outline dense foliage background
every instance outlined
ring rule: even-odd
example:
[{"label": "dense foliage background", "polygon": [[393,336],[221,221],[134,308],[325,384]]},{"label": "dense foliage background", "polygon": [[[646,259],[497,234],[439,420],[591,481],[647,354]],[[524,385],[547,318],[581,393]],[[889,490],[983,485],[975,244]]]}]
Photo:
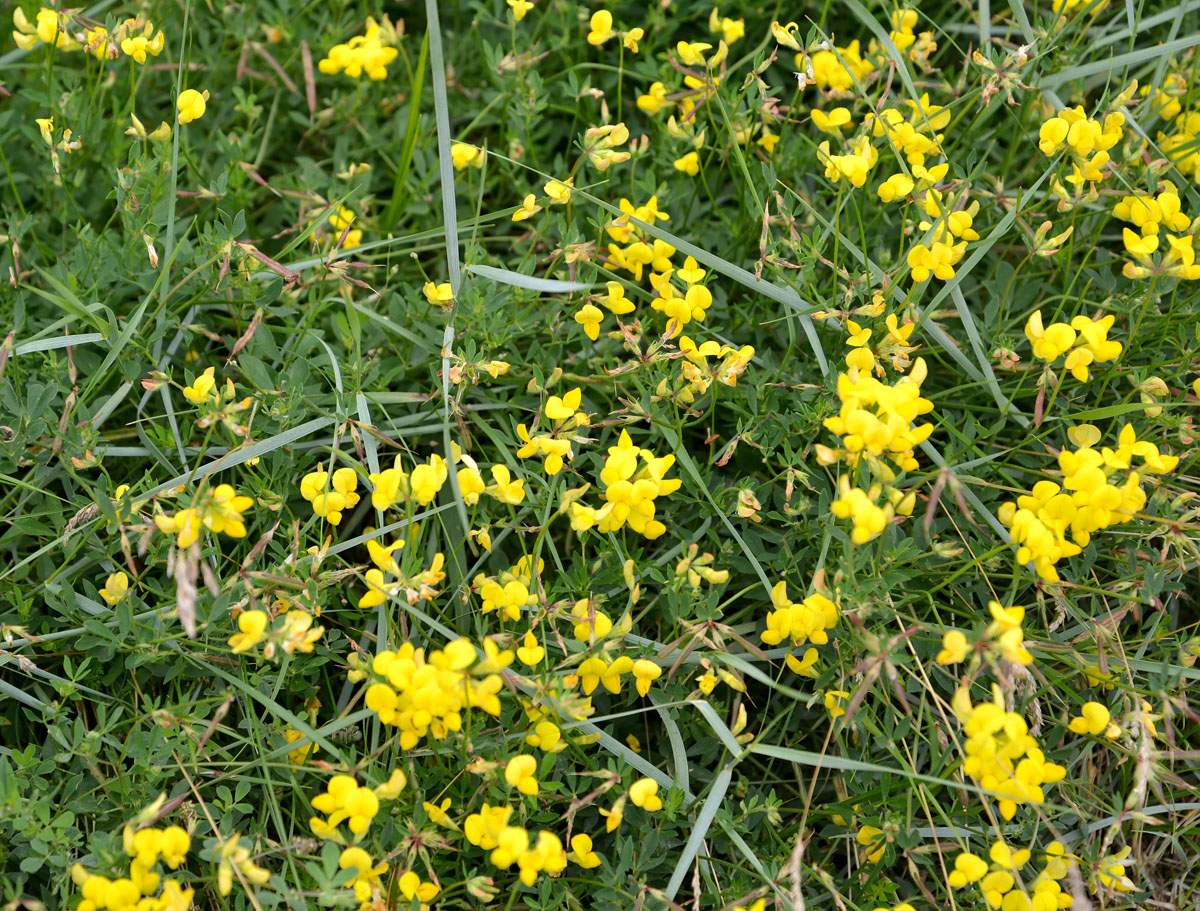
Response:
[{"label": "dense foliage background", "polygon": [[[106,2],[61,13],[22,1],[0,55],[0,548],[0,904],[14,908],[485,907],[521,908],[944,907],[1189,907],[1197,901],[1196,680],[1198,311],[1192,240],[1200,213],[1200,3],[775,4],[514,2]],[[1062,529],[1107,510],[1071,553],[1035,534],[1019,552],[1010,501]],[[407,642],[441,668],[420,681],[386,667]],[[434,711],[432,728],[380,721],[396,700]],[[1078,493],[1065,515],[1034,487],[1047,480]],[[981,751],[1009,770],[998,778],[979,773]]]}]

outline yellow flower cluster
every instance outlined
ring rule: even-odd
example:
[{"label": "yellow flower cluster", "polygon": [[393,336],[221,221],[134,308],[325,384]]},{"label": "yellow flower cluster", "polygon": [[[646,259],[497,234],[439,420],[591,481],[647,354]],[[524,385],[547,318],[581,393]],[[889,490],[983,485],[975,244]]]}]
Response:
[{"label": "yellow flower cluster", "polygon": [[[538,597],[533,587],[532,558],[527,556],[521,558],[510,570],[503,572],[496,578],[480,573],[473,580],[473,585],[478,591],[481,601],[481,612],[485,614],[497,611],[502,619],[519,620],[522,609],[538,604]],[[538,560],[538,574],[544,569],[544,561]]]},{"label": "yellow flower cluster", "polygon": [[1012,819],[1019,804],[1040,804],[1044,802],[1043,786],[1062,780],[1067,772],[1063,766],[1047,761],[1035,738],[1029,734],[1026,722],[1019,714],[1005,710],[1003,694],[994,686],[994,701],[972,705],[968,691],[964,686],[957,691],[953,700],[953,707],[966,735],[963,771],[985,789],[997,795],[999,811],[1005,819]]},{"label": "yellow flower cluster", "polygon": [[223,533],[234,538],[243,538],[247,533],[242,515],[255,503],[251,497],[237,494],[232,485],[220,484],[213,488],[206,488],[197,495],[190,506],[171,515],[159,513],[154,516],[155,525],[162,533],[175,535],[177,547],[187,548],[198,541],[205,528],[215,534]]},{"label": "yellow flower cluster", "polygon": [[[702,283],[707,274],[690,255],[680,269],[670,260],[676,253],[675,248],[661,239],[651,238],[645,229],[633,223],[631,217],[649,225],[670,218],[667,212],[658,210],[658,197],[653,195],[644,206],[635,206],[624,197],[618,202],[623,214],[607,225],[605,229],[614,242],[607,244],[607,266],[629,272],[639,283],[646,273],[654,295],[651,307],[667,316],[672,336],[677,336],[690,321],[703,321],[713,300],[712,292]],[[624,290],[617,282],[608,282],[606,294],[593,298],[619,317],[634,311],[634,304],[625,297]],[[597,333],[603,314],[594,303],[589,303],[575,316],[590,337]],[[684,287],[675,284],[677,278]]]},{"label": "yellow flower cluster", "polygon": [[[312,799],[312,807],[326,818],[314,816],[309,819],[309,826],[315,837],[340,844],[357,843],[364,837],[380,808],[380,800],[394,800],[407,785],[407,778],[402,770],[396,768],[391,774],[387,782],[374,788],[359,785],[353,776],[342,774],[334,775],[327,784],[326,790]],[[344,823],[349,832],[349,838],[339,829]]]},{"label": "yellow flower cluster", "polygon": [[440,551],[435,554],[428,569],[422,570],[410,576],[403,573],[394,556],[394,552],[404,547],[404,541],[398,540],[389,545],[383,545],[371,540],[368,544],[368,551],[375,566],[367,570],[363,577],[369,589],[358,601],[359,608],[366,609],[377,606],[392,597],[402,595],[411,606],[423,600],[431,600],[439,594],[437,587],[445,578],[444,565],[444,556]]},{"label": "yellow flower cluster", "polygon": [[160,829],[150,827],[137,829],[132,825],[125,825],[122,840],[125,853],[130,859],[129,876],[114,879],[88,872],[80,863],[71,867],[71,879],[80,890],[83,899],[76,907],[82,911],[190,911],[194,890],[183,888],[178,881],[163,877],[156,869],[159,863],[175,871],[185,862],[192,843],[188,834],[182,827],[172,826]]},{"label": "yellow flower cluster", "polygon": [[[838,377],[839,414],[825,420],[824,426],[841,437],[842,447],[836,450],[819,444],[816,449],[818,461],[825,466],[844,461],[854,468],[864,461],[871,476],[880,480],[864,490],[853,485],[846,474],[839,479],[839,496],[830,506],[834,516],[853,521],[852,541],[865,544],[882,533],[896,514],[910,515],[915,503],[915,490],[906,494],[892,486],[897,477],[888,460],[904,472],[918,468],[914,449],[932,433],[932,424],[915,425],[916,419],[932,410],[932,402],[921,397],[921,385],[927,372],[924,360],[918,357],[909,373],[890,386],[852,367]],[[878,505],[881,494],[885,496],[884,505]]]},{"label": "yellow flower cluster", "polygon": [[300,480],[300,493],[312,506],[313,512],[335,526],[339,525],[344,511],[354,508],[361,498],[357,492],[358,478],[354,469],[347,467],[335,470],[332,475],[320,468],[307,474]]},{"label": "yellow flower cluster", "polygon": [[232,654],[245,653],[266,639],[267,643],[263,653],[265,659],[272,660],[280,648],[285,654],[300,653],[311,653],[324,631],[324,626],[314,626],[314,615],[307,610],[297,609],[290,610],[283,614],[282,621],[268,632],[271,619],[266,610],[242,610],[237,619],[239,631],[227,640]]},{"label": "yellow flower cluster", "polygon": [[19,4],[13,11],[13,22],[15,27],[12,36],[18,48],[28,51],[41,42],[62,51],[77,51],[81,45],[68,31],[73,19],[68,13],[45,7],[39,8],[32,24],[28,19]]},{"label": "yellow flower cluster", "polygon": [[689,544],[685,555],[676,565],[675,573],[677,577],[686,577],[689,586],[694,590],[700,590],[704,581],[712,585],[722,584],[728,581],[730,574],[728,570],[717,570],[712,565],[715,560],[714,554],[707,552],[700,554],[698,545],[694,542]]},{"label": "yellow flower cluster", "polygon": [[[1103,180],[1108,172],[1104,168],[1112,161],[1109,151],[1123,140],[1125,116],[1120,111],[1109,113],[1102,122],[1088,117],[1081,106],[1061,109],[1057,115],[1048,119],[1041,125],[1039,132],[1039,148],[1046,157],[1052,157],[1065,148],[1070,152],[1071,173],[1064,179],[1073,186],[1076,199],[1082,194],[1084,185],[1088,187],[1087,198],[1094,199],[1097,194],[1095,184]],[[1064,199],[1071,195],[1057,178],[1053,186],[1055,193]]]},{"label": "yellow flower cluster", "polygon": [[662,674],[662,668],[648,659],[633,659],[626,655],[620,655],[610,662],[601,657],[591,656],[580,663],[573,677],[568,678],[568,682],[575,681],[581,685],[585,695],[589,696],[602,684],[609,693],[620,694],[622,685],[621,676],[632,675],[635,679],[635,686],[639,694],[643,697],[647,695],[651,686]]},{"label": "yellow flower cluster", "polygon": [[348,42],[331,47],[326,58],[319,61],[318,68],[324,75],[336,75],[341,73],[358,80],[365,74],[371,81],[381,81],[387,77],[387,66],[395,60],[399,52],[394,45],[400,36],[385,15],[381,24],[368,16],[364,33],[350,38]]},{"label": "yellow flower cluster", "polygon": [[429,654],[406,641],[397,651],[387,650],[379,653],[365,666],[352,654],[350,679],[355,682],[368,678],[371,682],[366,693],[366,706],[378,715],[382,723],[399,728],[401,749],[412,749],[428,734],[439,740],[462,728],[464,714],[474,707],[494,716],[499,714],[501,705],[499,694],[503,686],[500,670],[513,660],[513,652],[498,650],[492,640],[484,640],[485,660],[478,661],[475,647],[469,639],[460,638]]},{"label": "yellow flower cluster", "polygon": [[372,503],[375,509],[382,511],[400,503],[414,503],[422,507],[432,503],[448,478],[448,469],[445,459],[437,454],[433,454],[427,463],[418,464],[410,475],[403,470],[401,456],[396,456],[392,467],[377,473],[368,474],[368,479],[373,486]]},{"label": "yellow flower cluster", "polygon": [[987,905],[996,911],[1060,911],[1073,905],[1073,897],[1059,885],[1067,876],[1075,859],[1060,842],[1054,841],[1046,847],[1043,868],[1029,884],[1023,882],[1019,873],[1031,859],[1031,852],[1027,849],[1012,849],[1003,841],[997,841],[988,848],[991,864],[971,852],[962,852],[956,857],[953,869],[948,876],[949,887],[961,889],[977,883]]},{"label": "yellow flower cluster", "polygon": [[625,144],[629,138],[629,131],[624,122],[620,123],[588,128],[585,132],[583,144],[584,151],[592,165],[602,172],[607,170],[611,165],[622,163],[629,160],[631,156],[630,151],[617,151],[616,147]]},{"label": "yellow flower cluster", "polygon": [[[1174,185],[1168,181],[1160,181],[1157,195],[1140,193],[1122,198],[1114,207],[1113,217],[1133,224],[1139,231],[1123,228],[1123,240],[1125,248],[1135,261],[1124,263],[1123,273],[1127,278],[1138,279],[1153,275],[1165,275],[1188,280],[1200,280],[1200,264],[1196,263],[1193,232],[1196,227],[1181,208],[1181,201]],[[1156,265],[1151,255],[1157,251],[1162,252]],[[1160,242],[1163,237],[1167,240],[1165,246]]]},{"label": "yellow flower cluster", "polygon": [[[844,47],[831,46],[827,41],[809,58],[800,46],[795,37],[799,27],[794,21],[782,26],[779,22],[771,22],[771,33],[778,44],[799,52],[795,58],[796,69],[805,77],[801,81],[801,88],[810,83],[829,95],[842,96],[853,94],[855,87],[880,69],[872,58],[886,62],[887,52],[876,40],[872,39],[864,56],[859,40],[854,40]],[[900,53],[906,53],[909,59],[926,68],[929,56],[938,48],[931,31],[915,33],[919,17],[915,10],[901,8],[891,12],[889,38]]]},{"label": "yellow flower cluster", "polygon": [[843,461],[855,467],[864,457],[874,472],[890,480],[895,476],[882,460],[891,460],[900,470],[911,471],[918,467],[914,452],[916,446],[930,436],[932,424],[913,424],[919,417],[932,411],[933,403],[921,397],[921,385],[927,372],[924,360],[918,358],[911,372],[890,385],[852,368],[838,377],[839,414],[824,421],[825,428],[842,437],[842,448],[837,450],[820,447],[817,454],[823,465]]},{"label": "yellow flower cluster", "polygon": [[[838,604],[819,592],[813,593],[800,602],[793,602],[788,598],[785,581],[780,580],[772,589],[771,598],[773,609],[766,619],[767,627],[761,634],[762,641],[770,645],[777,645],[788,639],[792,647],[799,647],[810,641],[820,646],[828,642],[827,630],[836,627],[839,614]],[[804,676],[815,676],[815,664],[818,656],[815,648],[808,648],[801,659],[792,654],[786,655],[786,663],[794,673]]]},{"label": "yellow flower cluster", "polygon": [[492,865],[505,871],[516,864],[519,870],[519,877],[525,885],[532,886],[542,872],[553,877],[565,870],[569,858],[559,838],[547,830],[539,831],[535,840],[531,841],[530,833],[523,827],[510,825],[509,821],[514,811],[510,806],[491,806],[485,802],[478,813],[469,815],[463,823],[464,834],[471,844],[490,852],[489,859]]},{"label": "yellow flower cluster", "polygon": [[923,282],[933,276],[943,281],[955,276],[954,266],[965,256],[968,241],[980,239],[978,234],[971,226],[979,208],[978,200],[963,208],[955,208],[964,196],[944,195],[932,186],[925,192],[922,202],[923,209],[930,220],[921,220],[917,226],[923,231],[930,232],[928,242],[916,245],[908,252],[906,259],[913,283]]},{"label": "yellow flower cluster", "polygon": [[1184,112],[1179,99],[1187,95],[1189,88],[1186,80],[1181,74],[1175,74],[1164,80],[1164,87],[1154,100],[1158,115],[1170,126],[1170,132],[1161,129],[1157,135],[1158,146],[1162,151],[1183,174],[1190,176],[1193,181],[1200,182],[1200,108],[1194,107]]},{"label": "yellow flower cluster", "polygon": [[[713,381],[731,387],[736,386],[739,377],[749,365],[755,354],[755,349],[748,345],[737,348],[710,340],[698,344],[686,335],[679,338],[679,350],[683,356],[680,360],[680,370],[674,394],[684,405],[693,403],[697,395],[705,395]],[[665,377],[656,389],[658,395],[665,396],[670,393],[670,381]]]},{"label": "yellow flower cluster", "polygon": [[639,47],[638,43],[644,36],[644,29],[640,27],[635,27],[624,32],[619,32],[613,29],[614,22],[611,12],[602,9],[592,14],[589,23],[590,29],[586,37],[588,44],[597,47],[601,46],[613,37],[621,37],[623,46],[632,52],[636,53]]},{"label": "yellow flower cluster", "polygon": [[[1000,657],[1014,664],[1024,665],[1032,663],[1033,657],[1025,647],[1022,626],[1025,608],[1017,606],[1006,608],[996,601],[990,601],[988,607],[993,620],[984,633],[986,647]],[[936,657],[937,663],[946,665],[963,662],[969,653],[977,649],[968,642],[964,633],[958,630],[948,630],[943,637],[943,647]]]},{"label": "yellow flower cluster", "polygon": [[849,151],[843,154],[832,154],[830,141],[821,141],[817,152],[818,160],[825,168],[825,176],[835,184],[846,178],[855,188],[860,188],[865,184],[869,173],[878,160],[878,153],[867,135],[862,135],[853,142]]},{"label": "yellow flower cluster", "polygon": [[[32,23],[18,5],[13,12],[14,30],[11,34],[17,47],[27,51],[33,49],[39,42],[64,52],[83,50],[94,55],[98,60],[114,59],[123,53],[138,64],[145,64],[148,56],[159,56],[165,45],[165,36],[161,30],[155,31],[152,23],[140,17],[123,20],[111,35],[103,25],[83,28],[75,18],[76,10],[58,10],[46,7],[39,8]],[[72,26],[78,27],[74,33],[70,30]]]},{"label": "yellow flower cluster", "polygon": [[682,485],[678,478],[665,478],[675,462],[675,455],[655,456],[652,451],[635,446],[626,430],[622,430],[617,445],[609,448],[600,480],[604,488],[605,505],[597,509],[576,501],[570,503],[571,526],[577,532],[595,528],[602,534],[618,530],[627,525],[636,532],[651,540],[658,538],[666,531],[666,526],[656,518],[656,498],[674,493]]},{"label": "yellow flower cluster", "polygon": [[1070,324],[1059,322],[1044,326],[1040,308],[1028,317],[1024,332],[1032,347],[1034,356],[1052,365],[1063,353],[1068,354],[1064,365],[1080,383],[1089,379],[1089,366],[1094,363],[1102,363],[1116,359],[1124,349],[1120,342],[1108,339],[1107,335],[1115,321],[1115,316],[1091,317],[1080,315],[1073,318]]},{"label": "yellow flower cluster", "polygon": [[1120,431],[1117,448],[1094,448],[1101,438],[1100,429],[1086,423],[1072,429],[1068,434],[1079,449],[1062,448],[1057,459],[1064,478],[1062,485],[1046,480],[1037,482],[1031,492],[1001,506],[998,517],[1010,530],[1019,563],[1031,563],[1040,577],[1050,581],[1059,580],[1056,565],[1060,560],[1076,555],[1089,543],[1093,533],[1126,521],[1143,508],[1147,498],[1141,483],[1141,474],[1132,468],[1134,457],[1142,459],[1142,470],[1151,474],[1164,474],[1174,471],[1179,457],[1159,453],[1157,446],[1145,440],[1138,440],[1134,428],[1126,423]]},{"label": "yellow flower cluster", "polygon": [[941,132],[950,122],[951,112],[944,107],[932,103],[927,92],[915,101],[906,98],[907,112],[893,107],[885,108],[877,114],[868,114],[864,121],[864,128],[868,128],[874,138],[885,138],[889,146],[898,153],[902,153],[911,167],[913,178],[929,178],[930,185],[945,177],[945,171],[932,174],[923,170],[929,156],[941,156],[944,136]]},{"label": "yellow flower cluster", "polygon": [[[517,435],[523,444],[517,451],[517,457],[524,459],[542,457],[545,474],[553,476],[561,471],[565,461],[574,458],[572,443],[586,439],[573,433],[576,428],[589,426],[590,415],[580,410],[582,402],[582,390],[577,387],[568,391],[562,396],[552,395],[547,398],[542,413],[551,424],[547,432],[532,436],[525,422],[517,426]],[[590,337],[596,337],[589,332]]]}]

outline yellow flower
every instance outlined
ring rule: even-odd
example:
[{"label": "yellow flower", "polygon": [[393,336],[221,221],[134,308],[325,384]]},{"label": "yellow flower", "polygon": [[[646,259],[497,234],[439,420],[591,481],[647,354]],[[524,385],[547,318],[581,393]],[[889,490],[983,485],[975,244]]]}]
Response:
[{"label": "yellow flower", "polygon": [[512,216],[512,221],[516,222],[527,220],[543,208],[537,204],[535,194],[527,194],[524,198],[522,206],[515,211]]},{"label": "yellow flower", "polygon": [[659,784],[652,778],[641,778],[629,787],[628,795],[633,804],[649,812],[653,812],[662,808],[663,803],[658,794]]},{"label": "yellow flower", "polygon": [[515,21],[521,21],[525,16],[534,6],[533,0],[506,0],[507,4],[511,10]]},{"label": "yellow flower", "polygon": [[799,29],[799,25],[794,22],[789,22],[785,26],[776,21],[772,21],[770,28],[771,33],[776,42],[795,51],[799,51],[802,49],[794,36]]},{"label": "yellow flower", "polygon": [[317,65],[320,72],[327,75],[336,75],[343,72],[352,78],[359,79],[364,74],[373,81],[381,81],[387,77],[387,66],[397,58],[399,51],[393,45],[399,36],[397,30],[385,15],[381,24],[371,18],[367,19],[364,33],[350,38],[348,42],[335,45]]},{"label": "yellow flower", "polygon": [[812,109],[811,114],[814,125],[823,132],[840,137],[842,130],[853,125],[850,109],[843,107],[835,107],[827,114],[819,109]]},{"label": "yellow flower", "polygon": [[249,650],[263,640],[268,622],[268,615],[262,610],[250,610],[241,612],[238,618],[238,627],[240,631],[229,638],[228,644],[233,654],[239,654]]},{"label": "yellow flower", "polygon": [[129,587],[129,579],[125,572],[117,572],[108,576],[104,587],[99,590],[99,594],[107,604],[114,605],[126,597]]},{"label": "yellow flower", "polygon": [[712,44],[702,43],[692,43],[681,41],[676,44],[676,51],[681,62],[686,66],[700,66],[706,64],[704,52],[712,48]]},{"label": "yellow flower", "polygon": [[647,93],[638,96],[637,101],[638,109],[652,116],[671,104],[667,97],[667,91],[663,82],[657,82],[652,83]]},{"label": "yellow flower", "polygon": [[687,153],[673,162],[675,169],[688,175],[693,177],[697,175],[700,170],[699,157],[697,151],[692,151]]},{"label": "yellow flower", "polygon": [[524,480],[512,479],[510,470],[505,465],[497,464],[491,467],[491,474],[494,482],[487,492],[492,496],[502,502],[518,506],[525,498]]},{"label": "yellow flower", "polygon": [[594,13],[590,19],[590,29],[586,41],[593,46],[600,46],[614,36],[612,14],[607,10],[602,9]]},{"label": "yellow flower", "polygon": [[184,387],[182,391],[186,399],[193,404],[200,405],[217,400],[217,394],[214,390],[216,384],[214,367],[209,367],[193,381],[192,385]]},{"label": "yellow flower", "polygon": [[633,672],[636,682],[636,689],[641,696],[645,697],[648,693],[653,682],[661,676],[662,668],[653,662],[646,659],[638,659],[633,666]]},{"label": "yellow flower", "polygon": [[943,647],[936,657],[937,663],[946,665],[963,662],[971,649],[966,637],[960,630],[950,630],[943,635]]},{"label": "yellow flower", "polygon": [[611,809],[598,808],[600,815],[606,819],[606,832],[611,833],[619,829],[623,818],[623,811],[626,799],[626,795],[622,795],[615,802]]},{"label": "yellow flower", "polygon": [[206,110],[206,103],[210,96],[207,90],[201,93],[193,89],[187,89],[180,93],[177,101],[178,119],[180,123],[188,123],[198,119],[203,116]]},{"label": "yellow flower", "polygon": [[600,323],[603,318],[602,310],[589,303],[580,308],[574,315],[574,320],[582,326],[588,338],[594,341],[598,339]]},{"label": "yellow flower", "polygon": [[1102,734],[1110,740],[1117,740],[1120,735],[1120,730],[1115,724],[1111,723],[1111,716],[1107,707],[1100,703],[1094,702],[1087,702],[1082,706],[1080,715],[1071,719],[1068,726],[1071,731],[1077,734],[1097,736]]},{"label": "yellow flower", "polygon": [[429,302],[439,304],[449,302],[454,300],[454,295],[451,283],[447,282],[436,284],[433,282],[426,282],[423,286],[423,291],[424,295]]},{"label": "yellow flower", "polygon": [[[414,871],[408,871],[399,878],[397,885],[404,898],[410,901],[415,897],[423,907],[440,893],[440,887],[432,882],[422,882],[419,875]],[[533,5],[529,2],[528,7]]]},{"label": "yellow flower", "polygon": [[545,193],[549,196],[552,204],[566,204],[570,201],[573,184],[573,177],[564,182],[552,179],[545,184],[544,189]]},{"label": "yellow flower", "polygon": [[524,664],[531,667],[535,666],[541,662],[545,655],[545,649],[539,642],[531,629],[526,633],[521,646],[516,651],[518,659]]},{"label": "yellow flower", "polygon": [[962,888],[969,884],[982,880],[988,873],[988,863],[981,858],[969,852],[962,852],[956,857],[954,868],[948,877],[948,884],[954,888]]},{"label": "yellow flower", "polygon": [[867,850],[867,860],[873,863],[878,863],[882,858],[887,846],[887,839],[884,832],[879,828],[868,825],[862,825],[856,835],[856,841]]},{"label": "yellow flower", "polygon": [[460,171],[469,167],[482,168],[486,160],[486,153],[483,149],[467,143],[459,142],[453,142],[451,148],[451,157],[454,168]]},{"label": "yellow flower", "polygon": [[521,754],[508,761],[505,770],[505,780],[510,787],[515,787],[523,794],[531,796],[536,795],[539,789],[538,781],[535,776],[537,771],[537,760],[533,756],[526,754]]},{"label": "yellow flower", "polygon": [[831,717],[831,720],[835,720],[841,716],[846,714],[846,711],[842,704],[843,701],[849,698],[849,693],[845,691],[826,691],[824,698],[824,704]]},{"label": "yellow flower", "polygon": [[644,36],[644,29],[640,27],[634,27],[622,35],[622,42],[625,48],[633,53],[637,53],[639,49],[639,42]]},{"label": "yellow flower", "polygon": [[590,836],[580,832],[571,838],[571,852],[568,858],[578,865],[586,869],[590,869],[600,866],[601,861],[598,855],[593,850],[593,843]]}]

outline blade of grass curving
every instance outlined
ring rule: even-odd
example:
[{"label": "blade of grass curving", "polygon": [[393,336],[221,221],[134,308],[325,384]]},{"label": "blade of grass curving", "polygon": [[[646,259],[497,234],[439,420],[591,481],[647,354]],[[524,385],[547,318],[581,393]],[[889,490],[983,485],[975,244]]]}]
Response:
[{"label": "blade of grass curving", "polygon": [[763,867],[758,855],[745,841],[735,828],[727,821],[718,817],[715,822],[730,839],[754,869],[762,878],[765,884],[774,891],[780,908],[792,909],[792,911],[798,911],[788,895],[780,888],[774,877],[770,876]]},{"label": "blade of grass curving", "polygon": [[479,264],[468,264],[463,267],[464,271],[515,287],[547,293],[567,293],[591,290],[595,284],[541,278],[500,268]]},{"label": "blade of grass curving", "polygon": [[729,727],[724,723],[711,704],[706,700],[694,700],[693,703],[723,744],[735,758],[740,759],[745,753],[745,749],[737,741]]},{"label": "blade of grass curving", "polygon": [[461,275],[454,170],[451,150],[451,130],[446,80],[446,67],[444,59],[437,0],[426,0],[426,6],[434,99],[440,178],[443,207],[443,227],[446,240],[448,277],[456,298],[460,290],[462,281]]},{"label": "blade of grass curving", "polygon": [[[104,701],[111,701],[111,696],[107,694],[62,677],[37,666],[26,668],[20,668],[21,672],[42,678],[57,684],[65,689],[74,689],[80,692]],[[0,667],[5,667],[11,662],[16,661],[16,656],[0,649]]]},{"label": "blade of grass curving", "polygon": [[680,730],[667,708],[658,700],[654,694],[650,692],[649,699],[666,728],[672,752],[672,759],[676,776],[682,789],[686,791],[690,791],[690,776],[687,755]]},{"label": "blade of grass curving", "polygon": [[[178,105],[171,105],[174,113],[171,165],[169,181],[166,227],[164,242],[164,262],[172,263],[175,250],[175,218],[178,182],[178,166],[180,138]],[[191,0],[185,0],[183,21],[180,36],[179,54],[176,84],[174,97],[177,101],[183,89],[183,77],[187,68],[184,53],[187,42]],[[159,300],[165,303],[168,294],[169,282],[163,281],[160,286]]]},{"label": "blade of grass curving", "polygon": [[1041,89],[1056,87],[1091,76],[1103,74],[1106,78],[1114,76],[1116,71],[1138,66],[1144,63],[1157,61],[1162,57],[1200,45],[1200,32],[1195,32],[1189,35],[1149,47],[1114,56],[1106,60],[1082,64],[1067,68],[1041,78],[1037,87]]},{"label": "blade of grass curving", "polygon": [[[367,432],[361,436],[367,462],[370,472],[376,474],[380,473],[380,464],[378,456],[378,444],[373,434]],[[359,421],[369,427],[373,427],[367,397],[359,391],[356,395],[356,402]]]},{"label": "blade of grass curving", "polygon": [[[439,165],[448,276],[455,301],[460,295],[462,283],[454,170],[451,152],[451,130],[446,82],[446,70],[438,12],[438,0],[426,0]],[[441,350],[443,435],[444,455],[448,460],[451,456],[451,423],[449,381],[452,347],[456,336],[453,310],[445,329]],[[469,528],[469,519],[455,470],[450,470],[449,479],[459,524],[458,530],[446,529],[451,540],[464,536]],[[455,547],[450,552],[452,562],[458,564],[461,560],[461,551]]]},{"label": "blade of grass curving", "polygon": [[700,810],[693,828],[678,859],[664,894],[669,900],[674,898],[693,860],[696,856],[721,805],[732,779],[733,771],[732,766],[726,766],[715,778],[709,794]]},{"label": "blade of grass curving", "polygon": [[381,227],[386,231],[391,231],[399,220],[403,203],[407,202],[407,181],[411,166],[420,124],[420,104],[429,50],[430,34],[427,28],[422,42],[410,92],[410,105],[401,154],[394,179],[391,200],[381,219]]},{"label": "blade of grass curving", "polygon": [[197,482],[219,471],[235,467],[250,460],[267,454],[336,423],[332,417],[321,417],[309,421],[301,425],[235,451],[205,464],[194,471],[185,473],[156,486],[141,496],[153,497],[182,484]]},{"label": "blade of grass curving", "polygon": [[12,352],[13,356],[35,352],[55,350],[67,347],[104,341],[106,336],[101,333],[84,333],[30,341],[21,343],[15,345]]},{"label": "blade of grass curving", "polygon": [[29,695],[19,688],[0,679],[0,694],[4,694],[26,705],[45,713],[51,713],[52,710],[50,706],[35,697]]}]

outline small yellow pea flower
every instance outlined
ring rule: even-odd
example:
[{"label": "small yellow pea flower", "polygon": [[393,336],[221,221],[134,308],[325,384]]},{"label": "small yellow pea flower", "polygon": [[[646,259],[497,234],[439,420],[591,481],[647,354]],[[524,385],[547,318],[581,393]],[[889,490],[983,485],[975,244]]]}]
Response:
[{"label": "small yellow pea flower", "polygon": [[629,788],[628,795],[633,804],[649,812],[660,810],[663,806],[663,802],[658,795],[659,785],[653,778],[641,778]]},{"label": "small yellow pea flower", "polygon": [[510,8],[515,21],[521,21],[525,16],[534,6],[533,0],[506,0],[507,4]]},{"label": "small yellow pea flower", "polygon": [[99,594],[107,604],[114,605],[126,597],[129,589],[129,579],[125,572],[117,572],[108,576],[104,587],[99,590]]},{"label": "small yellow pea flower", "polygon": [[687,153],[673,162],[675,169],[692,177],[697,176],[700,170],[699,157],[697,151],[692,151]]},{"label": "small yellow pea flower", "polygon": [[454,300],[454,296],[451,283],[447,282],[436,284],[433,282],[426,282],[423,286],[423,294],[430,303],[446,303]]},{"label": "small yellow pea flower", "polygon": [[535,776],[537,771],[537,761],[533,756],[526,754],[520,754],[509,761],[505,769],[505,780],[510,787],[515,787],[523,794],[530,796],[537,795],[540,786]]},{"label": "small yellow pea flower", "polygon": [[196,120],[203,116],[206,111],[206,103],[210,96],[208,91],[199,92],[193,89],[187,89],[180,93],[177,102],[180,124],[188,123]]}]

